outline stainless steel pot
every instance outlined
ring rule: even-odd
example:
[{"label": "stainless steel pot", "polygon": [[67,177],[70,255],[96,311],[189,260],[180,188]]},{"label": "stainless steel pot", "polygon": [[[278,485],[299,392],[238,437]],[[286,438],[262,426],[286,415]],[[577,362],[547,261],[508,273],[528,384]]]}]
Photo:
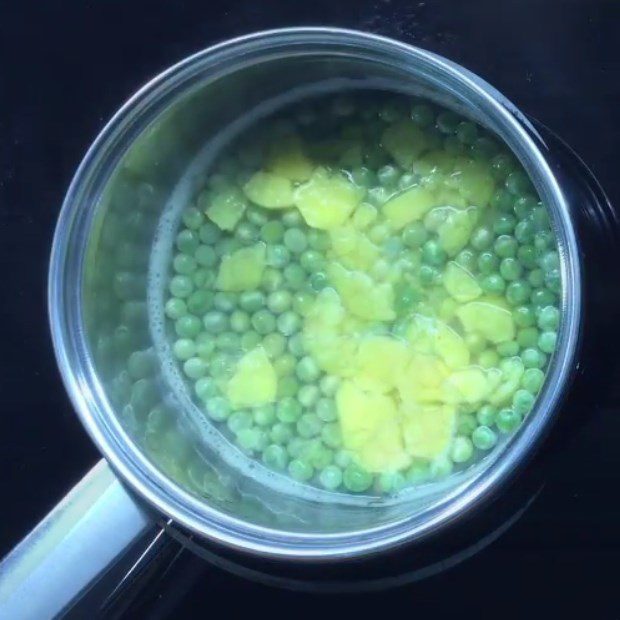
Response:
[{"label": "stainless steel pot", "polygon": [[[534,449],[557,410],[574,367],[582,318],[581,268],[571,211],[554,172],[550,167],[544,142],[527,118],[487,83],[459,66],[429,52],[366,33],[328,28],[295,28],[258,33],[211,47],[166,70],[136,93],[111,120],[88,151],[67,193],[54,238],[49,281],[50,323],[59,367],[79,417],[105,458],[0,566],[0,608],[6,617],[48,617],[66,608],[154,520],[168,519],[200,537],[250,553],[291,560],[342,559],[363,556],[434,534],[476,507],[501,486]],[[190,401],[175,381],[173,368],[162,360],[161,276],[154,267],[152,250],[174,224],[174,205],[182,194],[198,187],[209,159],[235,131],[286,102],[316,92],[372,87],[423,95],[478,122],[502,139],[520,160],[550,212],[560,245],[563,317],[557,347],[544,388],[531,415],[519,432],[477,465],[437,483],[384,500],[346,496],[284,483],[240,458],[212,428],[198,426]]]}]

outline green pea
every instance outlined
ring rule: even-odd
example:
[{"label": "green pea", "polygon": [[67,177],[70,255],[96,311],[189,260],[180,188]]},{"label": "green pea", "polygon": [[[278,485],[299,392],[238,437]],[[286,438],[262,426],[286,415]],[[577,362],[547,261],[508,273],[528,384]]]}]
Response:
[{"label": "green pea", "polygon": [[239,446],[246,452],[251,453],[265,449],[268,439],[264,432],[255,428],[244,428],[239,431],[236,438]]},{"label": "green pea", "polygon": [[243,310],[251,313],[261,309],[265,304],[265,295],[260,291],[243,291],[239,296],[239,304]]},{"label": "green pea", "polygon": [[255,349],[262,341],[261,333],[251,330],[250,330],[243,333],[240,340],[240,345],[243,351],[247,352]]},{"label": "green pea", "polygon": [[534,228],[533,224],[529,221],[525,220],[526,221],[520,221],[516,226],[514,232],[515,237],[520,244],[528,244],[533,240],[534,236]]},{"label": "green pea", "polygon": [[540,334],[538,341],[538,346],[540,350],[544,353],[551,354],[555,349],[556,344],[557,340],[557,333],[554,331],[545,331]]},{"label": "green pea", "polygon": [[539,337],[539,333],[537,329],[533,327],[527,327],[519,330],[517,336],[517,342],[521,348],[527,348],[534,347],[537,345]]},{"label": "green pea", "polygon": [[540,269],[533,269],[528,276],[528,280],[531,286],[535,288],[541,287],[544,283],[544,272]]},{"label": "green pea", "polygon": [[175,330],[177,335],[182,338],[195,338],[200,333],[201,327],[200,319],[193,315],[185,315],[176,321],[175,326]]},{"label": "green pea", "polygon": [[517,413],[521,415],[525,415],[530,411],[533,406],[535,399],[534,395],[528,391],[524,389],[518,389],[513,396],[512,405],[513,410]]},{"label": "green pea", "polygon": [[[354,168],[351,172],[351,178],[354,184],[358,185],[359,187],[363,187],[367,188],[373,185],[376,179],[375,173],[364,166],[359,166]],[[310,243],[312,248],[312,243]]]},{"label": "green pea", "polygon": [[476,250],[481,251],[489,249],[493,244],[495,236],[489,228],[485,226],[479,226],[472,234],[470,240],[471,246]]},{"label": "green pea", "polygon": [[318,251],[323,252],[329,249],[330,245],[331,245],[329,237],[327,233],[323,231],[313,229],[308,232],[308,241],[311,248]]},{"label": "green pea", "polygon": [[475,272],[477,263],[477,257],[476,253],[469,249],[465,249],[459,252],[455,258],[455,262],[462,267],[471,273],[471,272]]},{"label": "green pea", "polygon": [[309,356],[305,356],[297,363],[296,370],[296,374],[300,381],[304,383],[311,383],[317,380],[320,376],[321,372],[313,358]]},{"label": "green pea", "polygon": [[472,145],[478,137],[478,130],[477,126],[473,123],[469,121],[462,121],[458,126],[456,132],[456,137],[463,143],[468,145]]},{"label": "green pea", "polygon": [[511,235],[501,234],[496,240],[494,244],[494,250],[497,255],[501,258],[512,258],[516,256],[518,245],[515,239]]},{"label": "green pea", "polygon": [[294,290],[298,290],[302,288],[305,282],[306,278],[306,274],[304,269],[300,265],[296,264],[290,264],[285,267],[284,272],[284,279],[290,288]]},{"label": "green pea", "polygon": [[279,269],[285,267],[290,261],[290,252],[288,248],[283,245],[271,245],[267,247],[266,260],[266,264]]},{"label": "green pea", "polygon": [[320,393],[319,388],[315,385],[303,385],[299,390],[297,397],[301,405],[306,408],[310,408],[314,406],[317,402],[319,398]]},{"label": "green pea", "polygon": [[228,318],[223,312],[215,310],[206,313],[203,318],[203,325],[207,332],[214,333],[216,334],[225,331],[228,326]]},{"label": "green pea", "polygon": [[553,269],[553,270],[546,272],[544,280],[546,287],[551,291],[558,294],[560,293],[562,284],[561,278],[561,274],[559,269]]},{"label": "green pea", "polygon": [[[530,215],[530,219],[534,227],[537,231],[547,233],[550,225],[549,216],[546,209],[542,205],[534,208]],[[552,237],[553,236],[549,235],[545,237],[547,241],[552,241]],[[547,245],[547,242],[542,246]]]},{"label": "green pea", "polygon": [[452,112],[448,111],[440,112],[437,117],[436,122],[437,129],[441,132],[445,134],[453,134],[456,130],[460,121],[459,117]]},{"label": "green pea", "polygon": [[231,313],[229,320],[230,324],[230,328],[237,333],[244,333],[249,329],[250,325],[250,315],[246,312],[240,310],[236,310]]},{"label": "green pea", "polygon": [[478,411],[476,415],[477,422],[481,425],[490,427],[494,424],[497,413],[497,409],[491,405],[483,405]]},{"label": "green pea", "polygon": [[208,368],[208,364],[202,359],[198,357],[193,357],[186,360],[183,365],[183,371],[189,378],[193,379],[197,379],[204,376],[207,372]]},{"label": "green pea", "polygon": [[201,288],[203,287],[207,288],[213,285],[215,281],[216,276],[213,270],[209,270],[201,267],[196,269],[192,275],[192,279],[195,287]]},{"label": "green pea", "polygon": [[219,350],[231,352],[240,349],[241,345],[240,342],[240,338],[238,334],[233,332],[224,332],[217,335],[216,340],[216,346]]},{"label": "green pea", "polygon": [[[222,234],[220,230],[217,226],[210,222],[207,222],[201,226],[199,230],[199,238],[203,243],[208,244],[213,244],[219,240]],[[177,241],[177,247],[178,245],[178,239]]]},{"label": "green pea", "polygon": [[267,298],[267,306],[272,312],[279,314],[291,308],[293,295],[289,291],[283,290],[278,290],[269,294]]},{"label": "green pea", "polygon": [[531,190],[531,184],[529,179],[525,173],[520,170],[513,171],[507,176],[505,184],[509,192],[517,196],[525,194]]},{"label": "green pea", "polygon": [[495,234],[500,236],[505,235],[509,235],[513,232],[516,225],[516,218],[509,213],[498,213],[493,222],[493,230]]},{"label": "green pea", "polygon": [[342,471],[337,465],[329,465],[323,469],[319,475],[319,482],[326,490],[335,490],[342,484],[343,476]]},{"label": "green pea", "polygon": [[279,421],[285,423],[294,423],[298,421],[301,416],[302,410],[300,403],[292,397],[288,396],[281,399],[276,406],[276,414]]},{"label": "green pea", "polygon": [[179,254],[173,258],[173,268],[176,273],[183,275],[189,275],[196,269],[197,265],[195,259],[190,256],[183,254]]},{"label": "green pea", "polygon": [[311,479],[314,473],[313,467],[308,463],[302,460],[298,459],[294,459],[289,463],[288,470],[290,476],[294,479],[298,481],[303,482],[307,481]]},{"label": "green pea", "polygon": [[298,435],[304,438],[309,438],[314,437],[320,434],[322,429],[322,422],[316,414],[306,413],[301,416],[301,417],[297,422],[296,427]]},{"label": "green pea", "polygon": [[503,258],[500,264],[500,273],[504,280],[508,281],[512,281],[517,280],[521,276],[522,272],[522,267],[520,263],[514,258]]},{"label": "green pea", "polygon": [[530,269],[534,269],[537,265],[537,253],[535,249],[532,245],[521,245],[517,251],[517,258],[525,268]]},{"label": "green pea", "polygon": [[404,488],[407,482],[405,475],[400,472],[384,472],[378,476],[375,484],[378,491],[382,493],[396,493]]},{"label": "green pea", "polygon": [[186,298],[194,291],[194,285],[191,279],[185,275],[176,275],[171,278],[169,286],[169,290],[172,296],[179,298]]},{"label": "green pea", "polygon": [[310,280],[310,285],[313,291],[319,292],[328,285],[328,280],[327,275],[323,272],[318,272],[311,275]]},{"label": "green pea", "polygon": [[326,446],[333,449],[337,449],[341,447],[342,443],[342,439],[341,430],[339,424],[335,423],[327,423],[323,425],[321,432],[321,437]]},{"label": "green pea", "polygon": [[270,437],[273,442],[277,444],[282,445],[286,444],[290,441],[294,434],[292,424],[288,424],[280,422],[276,422],[272,427],[270,433]]},{"label": "green pea", "polygon": [[212,398],[216,397],[218,392],[217,387],[212,378],[204,376],[198,379],[194,386],[194,391],[196,395],[201,401],[206,402]]},{"label": "green pea", "polygon": [[379,182],[382,186],[390,188],[394,186],[397,182],[400,176],[400,173],[397,167],[389,164],[387,164],[379,169],[377,173],[377,178]]},{"label": "green pea", "polygon": [[303,218],[297,209],[291,209],[282,214],[282,222],[288,227],[298,227],[304,224]]},{"label": "green pea", "polygon": [[255,331],[262,335],[265,335],[274,331],[276,327],[276,318],[267,310],[263,309],[256,312],[251,316],[251,323]]},{"label": "green pea", "polygon": [[262,225],[260,232],[261,239],[267,244],[272,245],[281,242],[284,236],[285,229],[282,223],[276,220],[271,220]]},{"label": "green pea", "polygon": [[199,244],[199,236],[192,230],[185,229],[178,233],[176,240],[176,246],[179,251],[192,257]]},{"label": "green pea", "polygon": [[340,380],[338,377],[331,375],[327,375],[322,377],[319,383],[320,389],[323,395],[328,396],[334,396],[336,393],[340,385]]},{"label": "green pea", "polygon": [[280,356],[286,350],[286,339],[280,334],[274,332],[265,336],[262,342],[263,347],[270,359],[274,359]]},{"label": "green pea", "polygon": [[489,274],[481,279],[480,284],[481,288],[486,292],[490,294],[501,294],[505,290],[506,286],[504,279],[500,275],[496,274]]},{"label": "green pea", "polygon": [[311,273],[323,268],[325,261],[323,257],[320,253],[315,250],[306,250],[301,254],[300,259],[300,264],[307,272]]},{"label": "green pea", "polygon": [[460,436],[455,438],[452,446],[450,452],[451,459],[456,463],[464,463],[468,461],[472,458],[474,450],[472,441],[469,438]]},{"label": "green pea", "polygon": [[211,291],[201,289],[193,292],[187,299],[187,305],[190,312],[200,315],[203,314],[212,307],[213,303],[214,297]]},{"label": "green pea", "polygon": [[485,369],[490,369],[498,366],[499,362],[499,355],[495,350],[488,349],[480,353],[478,357],[478,365]]},{"label": "green pea", "polygon": [[288,462],[288,454],[285,448],[277,444],[270,444],[265,449],[262,456],[263,462],[269,467],[279,471],[283,471],[286,469]]},{"label": "green pea", "polygon": [[521,414],[516,413],[513,409],[505,408],[500,411],[497,416],[496,425],[498,429],[501,433],[507,434],[511,433],[518,428],[522,420]]},{"label": "green pea", "polygon": [[525,367],[528,368],[541,368],[545,366],[546,360],[546,356],[535,348],[529,348],[524,350],[521,354],[521,358]]},{"label": "green pea", "polygon": [[290,336],[300,330],[302,323],[301,318],[295,313],[291,311],[286,311],[279,315],[277,319],[277,328],[284,336]]},{"label": "green pea", "polygon": [[303,341],[303,337],[301,333],[297,333],[289,338],[287,343],[287,347],[290,353],[295,356],[298,357],[302,357],[305,351],[305,347]]},{"label": "green pea", "polygon": [[538,315],[538,325],[542,331],[552,331],[558,329],[560,320],[560,314],[558,309],[553,306],[546,306],[541,309]]},{"label": "green pea", "polygon": [[227,313],[232,312],[236,308],[237,304],[237,298],[235,294],[228,292],[217,292],[213,299],[213,303],[216,309],[222,312]]},{"label": "green pea", "polygon": [[472,440],[473,444],[477,449],[485,451],[490,450],[497,443],[497,435],[492,429],[483,425],[476,428],[472,434]]},{"label": "green pea", "polygon": [[293,355],[289,354],[284,354],[274,361],[274,369],[279,377],[284,377],[294,372],[297,361]]},{"label": "green pea", "polygon": [[354,463],[348,465],[344,471],[343,480],[344,485],[349,491],[356,492],[363,492],[369,489],[372,484],[372,475]]},{"label": "green pea", "polygon": [[414,460],[414,461],[407,471],[406,474],[406,478],[409,483],[414,485],[422,482],[428,479],[430,475],[430,465],[426,461],[420,460]]},{"label": "green pea", "polygon": [[505,179],[512,170],[514,169],[515,165],[513,158],[506,153],[501,153],[492,158],[491,164],[491,170],[494,177],[498,179]]},{"label": "green pea", "polygon": [[185,225],[188,229],[195,230],[199,229],[204,220],[203,214],[196,208],[192,206],[187,208],[183,213],[182,220]]},{"label": "green pea", "polygon": [[249,245],[255,242],[259,239],[259,231],[254,225],[249,222],[240,222],[235,230],[235,237],[244,245]]},{"label": "green pea", "polygon": [[166,316],[172,320],[177,320],[187,314],[187,307],[186,303],[183,299],[175,298],[171,298],[166,302],[165,307],[165,312]]},{"label": "green pea", "polygon": [[545,376],[542,370],[538,368],[528,368],[521,377],[521,386],[530,393],[534,395],[538,394],[544,382]]},{"label": "green pea", "polygon": [[416,221],[406,226],[401,234],[401,238],[404,245],[410,248],[417,248],[422,246],[428,239],[428,233],[422,222]]},{"label": "green pea", "polygon": [[[227,426],[232,433],[236,435],[243,429],[252,427],[252,416],[248,411],[240,410],[241,411],[236,411],[231,414],[227,421]],[[220,406],[228,405],[227,401],[223,398],[219,398],[217,402],[224,403]],[[209,413],[210,406],[208,402],[207,411]]]},{"label": "green pea", "polygon": [[555,296],[551,291],[544,289],[539,289],[533,291],[530,298],[533,305],[541,309],[545,307],[550,305],[554,305],[555,301]]},{"label": "green pea", "polygon": [[476,418],[472,415],[468,413],[460,413],[457,419],[457,430],[458,434],[463,435],[470,435],[474,431],[477,426]]},{"label": "green pea", "polygon": [[294,254],[301,254],[308,246],[308,240],[303,231],[299,228],[289,228],[284,234],[284,245]]},{"label": "green pea", "polygon": [[230,414],[230,407],[227,401],[222,397],[213,397],[206,402],[206,410],[209,417],[216,421],[222,421],[228,418]]},{"label": "green pea", "polygon": [[284,278],[282,274],[279,270],[272,268],[266,268],[263,273],[262,278],[261,285],[265,292],[270,293],[283,289]]},{"label": "green pea", "polygon": [[503,189],[499,189],[494,192],[491,198],[490,204],[494,208],[500,211],[507,212],[512,208],[513,201],[513,197],[507,190]]},{"label": "green pea", "polygon": [[[256,226],[261,227],[268,222],[268,217],[264,210],[258,207],[250,206],[246,212],[246,216],[249,221]],[[263,155],[258,154],[257,160],[258,158],[259,162]],[[247,155],[247,147],[243,152]],[[255,162],[254,166],[257,165]]]},{"label": "green pea", "polygon": [[529,327],[533,326],[536,322],[536,315],[534,311],[531,307],[525,305],[521,305],[513,311],[513,317],[516,324],[520,327]]},{"label": "green pea", "polygon": [[496,348],[497,352],[501,357],[505,358],[509,358],[513,357],[517,355],[519,351],[519,346],[518,342],[514,341],[499,343]]},{"label": "green pea", "polygon": [[452,472],[453,468],[453,463],[449,456],[445,455],[437,458],[431,463],[429,472],[432,477],[436,479],[440,479],[445,478]]},{"label": "green pea", "polygon": [[442,266],[447,261],[447,255],[445,251],[437,241],[431,239],[425,242],[422,247],[422,261],[429,266],[438,267]]},{"label": "green pea", "polygon": [[497,255],[493,253],[488,251],[484,251],[479,254],[477,262],[478,264],[478,268],[481,274],[486,275],[492,274],[492,273],[497,271],[499,267],[499,259]]},{"label": "green pea", "polygon": [[193,340],[189,338],[181,338],[176,340],[173,346],[173,353],[176,358],[181,361],[185,361],[193,357],[196,353],[196,346]]},{"label": "green pea", "polygon": [[213,377],[218,378],[226,378],[232,375],[234,367],[234,363],[230,355],[225,352],[217,352],[212,357],[210,361],[210,372]]},{"label": "green pea", "polygon": [[292,308],[295,312],[301,316],[306,316],[310,310],[313,304],[314,300],[314,296],[310,292],[304,291],[299,291],[294,294]]},{"label": "green pea", "polygon": [[217,256],[214,249],[212,247],[205,245],[200,245],[195,252],[194,257],[197,263],[202,266],[207,267],[214,267],[217,262]]},{"label": "green pea", "polygon": [[208,361],[215,349],[215,342],[213,338],[213,335],[206,332],[202,332],[197,335],[195,342],[196,348],[196,354],[200,357],[206,361]]},{"label": "green pea", "polygon": [[[509,303],[514,306],[519,306],[525,303],[529,300],[531,293],[531,288],[527,282],[523,280],[516,280],[509,284],[506,290],[506,298]],[[508,258],[503,260],[509,260]]]}]

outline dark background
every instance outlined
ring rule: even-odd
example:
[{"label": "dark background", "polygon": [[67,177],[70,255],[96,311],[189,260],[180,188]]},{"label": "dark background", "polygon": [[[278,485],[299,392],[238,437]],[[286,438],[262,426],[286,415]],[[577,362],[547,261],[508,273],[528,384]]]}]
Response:
[{"label": "dark background", "polygon": [[[486,78],[524,111],[554,129],[587,161],[614,203],[619,203],[620,3],[615,0],[478,1],[334,0],[173,1],[137,0],[20,2],[0,0],[0,259],[3,270],[0,292],[0,349],[4,355],[0,375],[0,494],[4,506],[0,537],[1,557],[45,514],[99,457],[74,416],[61,384],[50,345],[46,309],[46,273],[53,227],[68,183],[87,147],[120,104],[149,78],[186,55],[228,37],[267,28],[291,25],[336,25],[373,31],[412,43],[447,56]],[[562,444],[562,453],[545,475],[544,488],[520,521],[486,551],[440,576],[385,594],[359,595],[339,600],[352,615],[373,608],[425,618],[472,613],[513,617],[553,613],[571,617],[587,613],[592,618],[620,618],[616,559],[620,551],[620,429],[618,399],[604,392],[580,429]],[[197,573],[189,592],[163,610],[159,588],[180,588],[171,581],[151,587],[138,616],[187,618],[191,610],[202,613],[226,603],[229,614],[251,605],[261,612],[292,613],[291,603],[311,611],[333,603],[333,598],[287,593],[253,584],[188,560],[175,570]]]}]

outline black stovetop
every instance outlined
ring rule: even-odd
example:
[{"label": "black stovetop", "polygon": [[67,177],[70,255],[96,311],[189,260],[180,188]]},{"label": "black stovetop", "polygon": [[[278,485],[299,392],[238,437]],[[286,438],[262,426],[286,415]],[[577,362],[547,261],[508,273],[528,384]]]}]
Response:
[{"label": "black stovetop", "polygon": [[[50,346],[46,310],[46,270],[53,228],[68,183],[88,145],[121,103],[140,85],[168,65],[201,48],[228,37],[257,30],[290,25],[335,25],[369,30],[407,41],[452,58],[487,79],[525,111],[555,130],[587,161],[614,203],[620,203],[619,157],[620,123],[615,117],[620,103],[620,4],[615,0],[415,1],[405,0],[316,0],[302,4],[288,0],[227,0],[162,2],[155,0],[34,2],[0,1],[0,255],[3,267],[0,340],[5,360],[0,373],[0,398],[3,421],[0,433],[0,496],[5,500],[0,534],[1,557],[38,521],[99,457],[81,428],[62,387]],[[383,606],[422,618],[466,614],[538,617],[540,608],[571,616],[583,609],[593,618],[620,617],[614,560],[620,549],[620,504],[615,497],[620,484],[620,400],[616,392],[602,392],[577,433],[568,437],[543,477],[542,488],[517,522],[495,542],[472,558],[434,577],[390,591],[344,596],[340,601],[354,614]],[[160,580],[149,585],[135,605],[130,617],[183,618],[225,605],[229,614],[254,606],[266,613],[290,613],[292,603],[311,611],[333,603],[333,597],[279,590],[230,575],[183,551]]]}]

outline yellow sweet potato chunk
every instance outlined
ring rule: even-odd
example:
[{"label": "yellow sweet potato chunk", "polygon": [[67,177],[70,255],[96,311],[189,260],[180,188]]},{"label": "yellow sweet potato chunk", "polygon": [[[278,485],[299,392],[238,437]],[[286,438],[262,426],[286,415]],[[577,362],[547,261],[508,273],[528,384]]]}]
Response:
[{"label": "yellow sweet potato chunk", "polygon": [[263,348],[257,347],[243,356],[238,363],[234,374],[228,383],[226,390],[226,394],[232,406],[236,408],[258,406],[270,403],[275,401],[277,389],[277,378],[276,373]]},{"label": "yellow sweet potato chunk", "polygon": [[352,451],[358,463],[371,472],[383,472],[396,470],[408,465],[410,458],[405,451],[396,405],[391,397],[375,392],[362,390],[351,381],[344,381],[338,390],[336,401],[344,448]]},{"label": "yellow sweet potato chunk", "polygon": [[363,191],[339,174],[329,174],[324,168],[320,168],[315,171],[310,179],[295,190],[294,201],[308,225],[315,228],[329,230],[342,226],[360,202],[363,196]]},{"label": "yellow sweet potato chunk", "polygon": [[260,284],[265,265],[266,245],[261,242],[253,246],[237,250],[231,254],[224,257],[220,265],[215,285],[219,290],[226,291],[242,291],[257,288]]}]

